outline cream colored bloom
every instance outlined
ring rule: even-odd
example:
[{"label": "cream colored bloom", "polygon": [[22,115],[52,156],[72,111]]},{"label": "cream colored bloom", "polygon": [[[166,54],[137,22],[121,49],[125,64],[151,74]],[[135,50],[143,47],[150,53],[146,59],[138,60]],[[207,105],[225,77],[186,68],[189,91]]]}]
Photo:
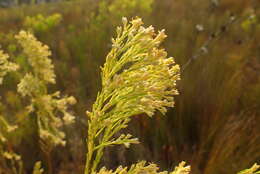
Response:
[{"label": "cream colored bloom", "polygon": [[33,74],[27,73],[21,80],[19,84],[18,83],[18,87],[17,91],[23,96],[31,96],[39,94],[41,90],[41,81],[37,78],[32,75]]},{"label": "cream colored bloom", "polygon": [[189,166],[185,166],[186,163],[183,161],[176,167],[175,166],[175,170],[169,174],[189,174],[191,170],[191,167]]},{"label": "cream colored bloom", "polygon": [[22,47],[24,52],[28,59],[29,64],[32,66],[34,75],[40,79],[47,83],[55,83],[55,78],[54,67],[49,56],[51,56],[51,53],[48,46],[44,45],[40,42],[30,33],[28,32],[22,31],[17,35],[15,37],[18,41],[18,42]]},{"label": "cream colored bloom", "polygon": [[31,34],[29,32],[21,31],[16,37],[16,38],[23,49],[23,53],[25,54],[32,69],[23,77],[18,85],[18,92],[24,97],[29,97],[31,102],[27,109],[28,113],[34,112],[37,116],[38,131],[41,139],[42,149],[46,148],[45,146],[50,149],[58,145],[65,145],[65,134],[59,129],[64,125],[73,123],[75,118],[68,110],[69,105],[73,105],[77,102],[74,97],[70,96],[61,97],[59,91],[49,95],[47,85],[49,83],[55,83],[54,67],[49,57],[51,53],[48,46],[44,45],[40,42]]},{"label": "cream colored bloom", "polygon": [[8,61],[9,57],[7,54],[5,54],[1,49],[0,52],[0,85],[2,84],[3,78],[8,72],[14,71],[18,69],[18,65],[14,63],[12,63]]},{"label": "cream colored bloom", "polygon": [[[164,30],[160,31],[157,34],[152,26],[145,28],[141,19],[137,18],[129,22],[126,18],[122,18],[123,26],[117,28],[117,37],[112,39],[112,48],[106,57],[106,61],[102,69],[102,90],[99,92],[91,113],[86,113],[89,117],[88,132],[88,148],[87,161],[85,170],[85,174],[88,174],[95,171],[104,147],[119,144],[129,147],[133,143],[138,143],[137,139],[127,136],[120,136],[116,138],[113,136],[121,129],[126,128],[131,117],[135,115],[139,115],[145,113],[149,116],[153,116],[156,111],[160,111],[164,115],[169,107],[174,107],[174,96],[178,94],[176,84],[180,77],[180,67],[175,63],[173,58],[167,58],[167,52],[159,46],[166,37]],[[138,163],[137,165],[141,169],[134,172],[122,171],[115,171],[101,170],[100,173],[136,173],[153,174],[157,173],[157,167],[153,165],[144,166],[144,164]],[[94,150],[97,150],[96,156],[92,155]],[[90,167],[93,162],[93,166],[90,173]],[[99,142],[98,146],[93,142]]]},{"label": "cream colored bloom", "polygon": [[152,163],[147,165],[146,162],[142,161],[140,162],[132,165],[129,169],[126,167],[119,166],[115,171],[109,170],[105,169],[107,168],[103,168],[97,173],[100,174],[169,174],[189,174],[190,172],[190,167],[188,166],[184,166],[185,164],[185,162],[181,162],[175,169],[174,171],[169,173],[170,172],[165,171],[161,172],[158,171],[159,169],[156,164],[154,164]]},{"label": "cream colored bloom", "polygon": [[[163,113],[166,113],[166,107],[173,107],[174,103],[173,96],[178,94],[176,87],[176,83],[180,78],[180,67],[177,65],[172,57],[167,58],[167,52],[163,49],[159,48],[159,46],[166,37],[164,30],[160,31],[156,34],[152,26],[146,28],[142,26],[142,22],[140,18],[135,19],[128,23],[126,18],[123,18],[124,30],[118,29],[118,37],[113,39],[113,45],[118,45],[113,47],[107,57],[106,62],[102,70],[103,91],[107,91],[105,95],[109,93],[112,97],[107,105],[115,105],[114,109],[110,112],[130,112],[134,111],[137,113],[145,113],[151,116],[157,109]],[[108,107],[104,107],[102,111],[107,112]]]}]

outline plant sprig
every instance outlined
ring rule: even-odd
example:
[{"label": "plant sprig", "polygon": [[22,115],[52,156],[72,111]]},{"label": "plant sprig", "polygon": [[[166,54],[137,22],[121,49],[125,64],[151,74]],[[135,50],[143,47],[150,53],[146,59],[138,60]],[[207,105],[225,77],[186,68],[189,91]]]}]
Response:
[{"label": "plant sprig", "polygon": [[128,147],[132,144],[138,143],[138,138],[132,138],[131,134],[126,135],[122,135],[117,138],[114,137],[117,132],[126,127],[132,116],[145,113],[151,117],[157,110],[164,114],[168,110],[165,108],[174,106],[174,100],[173,96],[178,94],[176,87],[176,81],[180,79],[180,68],[175,63],[173,58],[167,58],[167,52],[163,49],[159,48],[161,43],[166,37],[164,30],[155,33],[153,26],[146,28],[142,26],[142,21],[139,17],[128,22],[126,18],[122,18],[123,26],[117,28],[117,34],[116,38],[112,39],[112,48],[106,57],[106,61],[103,67],[101,76],[102,80],[102,90],[98,93],[96,101],[93,105],[92,112],[87,112],[88,118],[88,130],[87,147],[88,151],[85,170],[85,174],[94,173],[101,159],[105,147],[113,145],[124,145]]}]

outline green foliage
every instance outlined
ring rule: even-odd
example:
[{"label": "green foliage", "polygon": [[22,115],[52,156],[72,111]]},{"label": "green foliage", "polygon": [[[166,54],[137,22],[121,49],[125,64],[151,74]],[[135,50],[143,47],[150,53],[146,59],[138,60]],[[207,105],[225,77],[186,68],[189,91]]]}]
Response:
[{"label": "green foliage", "polygon": [[118,0],[106,1],[102,0],[99,4],[99,17],[108,17],[109,14],[118,18],[122,18],[120,17],[125,16],[133,15],[137,13],[140,15],[150,14],[152,11],[152,7],[154,0],[130,0],[132,1],[124,0]]},{"label": "green foliage", "polygon": [[45,32],[49,31],[59,25],[62,19],[62,16],[59,14],[58,13],[45,17],[41,14],[35,15],[37,16],[31,16],[33,17],[28,16],[25,18],[24,25],[27,28],[35,32]]},{"label": "green foliage", "polygon": [[[153,0],[130,0],[132,1],[126,0],[113,0],[111,4],[106,4],[108,9],[109,13],[114,15],[118,17],[124,16],[128,16],[129,14],[133,14],[138,11],[139,11],[143,14],[150,14],[152,10],[152,8]],[[105,2],[107,1],[104,1],[102,5],[103,6],[105,6]]]}]

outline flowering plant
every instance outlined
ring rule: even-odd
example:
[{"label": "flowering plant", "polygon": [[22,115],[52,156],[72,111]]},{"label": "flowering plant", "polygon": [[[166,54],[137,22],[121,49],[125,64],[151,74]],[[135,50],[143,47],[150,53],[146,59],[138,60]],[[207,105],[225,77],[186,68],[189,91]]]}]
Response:
[{"label": "flowering plant", "polygon": [[[157,110],[165,115],[168,107],[174,107],[174,96],[178,94],[176,83],[180,78],[180,67],[175,63],[173,58],[168,58],[165,50],[159,47],[166,36],[163,30],[156,33],[152,26],[145,28],[140,18],[136,18],[129,22],[126,18],[122,18],[123,26],[117,28],[117,35],[112,41],[112,48],[106,57],[106,61],[101,70],[102,88],[98,94],[91,111],[87,111],[88,121],[87,152],[86,157],[85,174],[168,174],[190,174],[190,166],[185,166],[185,162],[181,162],[172,172],[158,172],[158,167],[154,164],[147,164],[143,161],[133,164],[130,168],[119,166],[115,171],[109,170],[104,167],[98,170],[99,164],[103,155],[104,148],[115,145],[123,145],[128,147],[132,144],[139,143],[138,139],[129,134],[123,134],[116,136],[119,131],[127,127],[131,118],[136,115],[146,114],[152,117]],[[49,93],[47,85],[55,83],[55,78],[54,67],[49,57],[51,53],[48,47],[40,42],[29,32],[21,31],[16,37],[21,47],[23,55],[27,58],[29,68],[19,82],[17,91],[23,97],[29,100],[29,106],[26,107],[27,115],[36,117],[36,124],[40,145],[43,152],[47,154],[48,173],[52,174],[51,160],[49,155],[54,147],[61,145],[65,145],[65,135],[60,128],[63,125],[69,124],[74,122],[74,117],[72,113],[68,111],[68,106],[77,103],[73,96],[69,96],[61,97],[60,92]],[[18,125],[10,125],[1,112],[0,119],[0,174],[2,171],[9,174],[24,174],[22,159],[10,146],[8,142],[19,127]],[[0,85],[7,73],[18,70],[18,65],[9,61],[9,56],[0,50]],[[259,165],[255,164],[250,168],[242,171],[237,174],[260,174]],[[34,166],[33,174],[41,174],[44,172],[41,166],[41,162],[36,162]]]},{"label": "flowering plant", "polygon": [[[157,35],[152,26],[146,28],[142,26],[142,21],[139,17],[129,22],[123,17],[123,26],[117,28],[117,37],[112,40],[112,48],[106,57],[106,61],[102,69],[101,77],[102,79],[102,89],[98,94],[96,101],[93,106],[92,111],[87,113],[89,119],[88,126],[87,150],[88,148],[87,159],[85,169],[85,174],[95,173],[102,156],[104,148],[108,146],[123,144],[127,147],[134,143],[139,143],[137,138],[133,138],[130,134],[122,134],[118,137],[115,137],[115,134],[127,126],[132,116],[144,113],[151,117],[157,110],[164,114],[168,110],[165,108],[174,106],[174,100],[173,96],[178,94],[176,87],[176,83],[180,78],[180,67],[175,63],[173,58],[167,58],[167,54],[165,50],[159,47],[161,43],[166,37],[163,31],[159,31]],[[144,167],[144,163],[139,163],[134,167]],[[104,169],[99,172],[104,172]]]}]

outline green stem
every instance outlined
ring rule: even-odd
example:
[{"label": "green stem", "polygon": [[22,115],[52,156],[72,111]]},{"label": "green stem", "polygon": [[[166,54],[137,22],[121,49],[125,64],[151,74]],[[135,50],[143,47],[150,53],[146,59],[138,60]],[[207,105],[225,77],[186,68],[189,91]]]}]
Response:
[{"label": "green stem", "polygon": [[[92,161],[92,158],[94,150],[94,136],[89,134],[87,142],[87,151],[88,149],[86,156],[86,162],[84,174],[90,174],[91,165]],[[90,133],[90,131],[87,132]]]},{"label": "green stem", "polygon": [[97,126],[97,119],[100,117],[101,107],[102,106],[104,102],[104,97],[105,99],[103,92],[102,92],[98,95],[96,103],[94,104],[95,106],[93,109],[92,114],[93,114],[88,124],[88,131],[87,148],[86,161],[84,174],[87,174],[94,173],[99,163],[102,156],[103,150],[105,148],[102,148],[98,149],[97,154],[96,152],[94,156],[95,146],[95,139],[98,134],[101,133],[99,129],[99,128],[95,127]]},{"label": "green stem", "polygon": [[96,157],[93,163],[93,165],[91,171],[93,173],[94,173],[101,159],[103,152],[104,147],[103,147],[99,149],[98,150],[96,154]]},{"label": "green stem", "polygon": [[[91,172],[94,173],[100,161],[103,154],[103,151],[105,147],[102,147],[98,149],[94,160],[93,162],[93,166],[92,167]],[[112,128],[111,130],[111,125],[107,127],[105,131],[104,136],[103,136],[101,141],[100,142],[101,145],[101,142],[107,142],[112,135],[113,137],[113,134],[111,134]]]}]

